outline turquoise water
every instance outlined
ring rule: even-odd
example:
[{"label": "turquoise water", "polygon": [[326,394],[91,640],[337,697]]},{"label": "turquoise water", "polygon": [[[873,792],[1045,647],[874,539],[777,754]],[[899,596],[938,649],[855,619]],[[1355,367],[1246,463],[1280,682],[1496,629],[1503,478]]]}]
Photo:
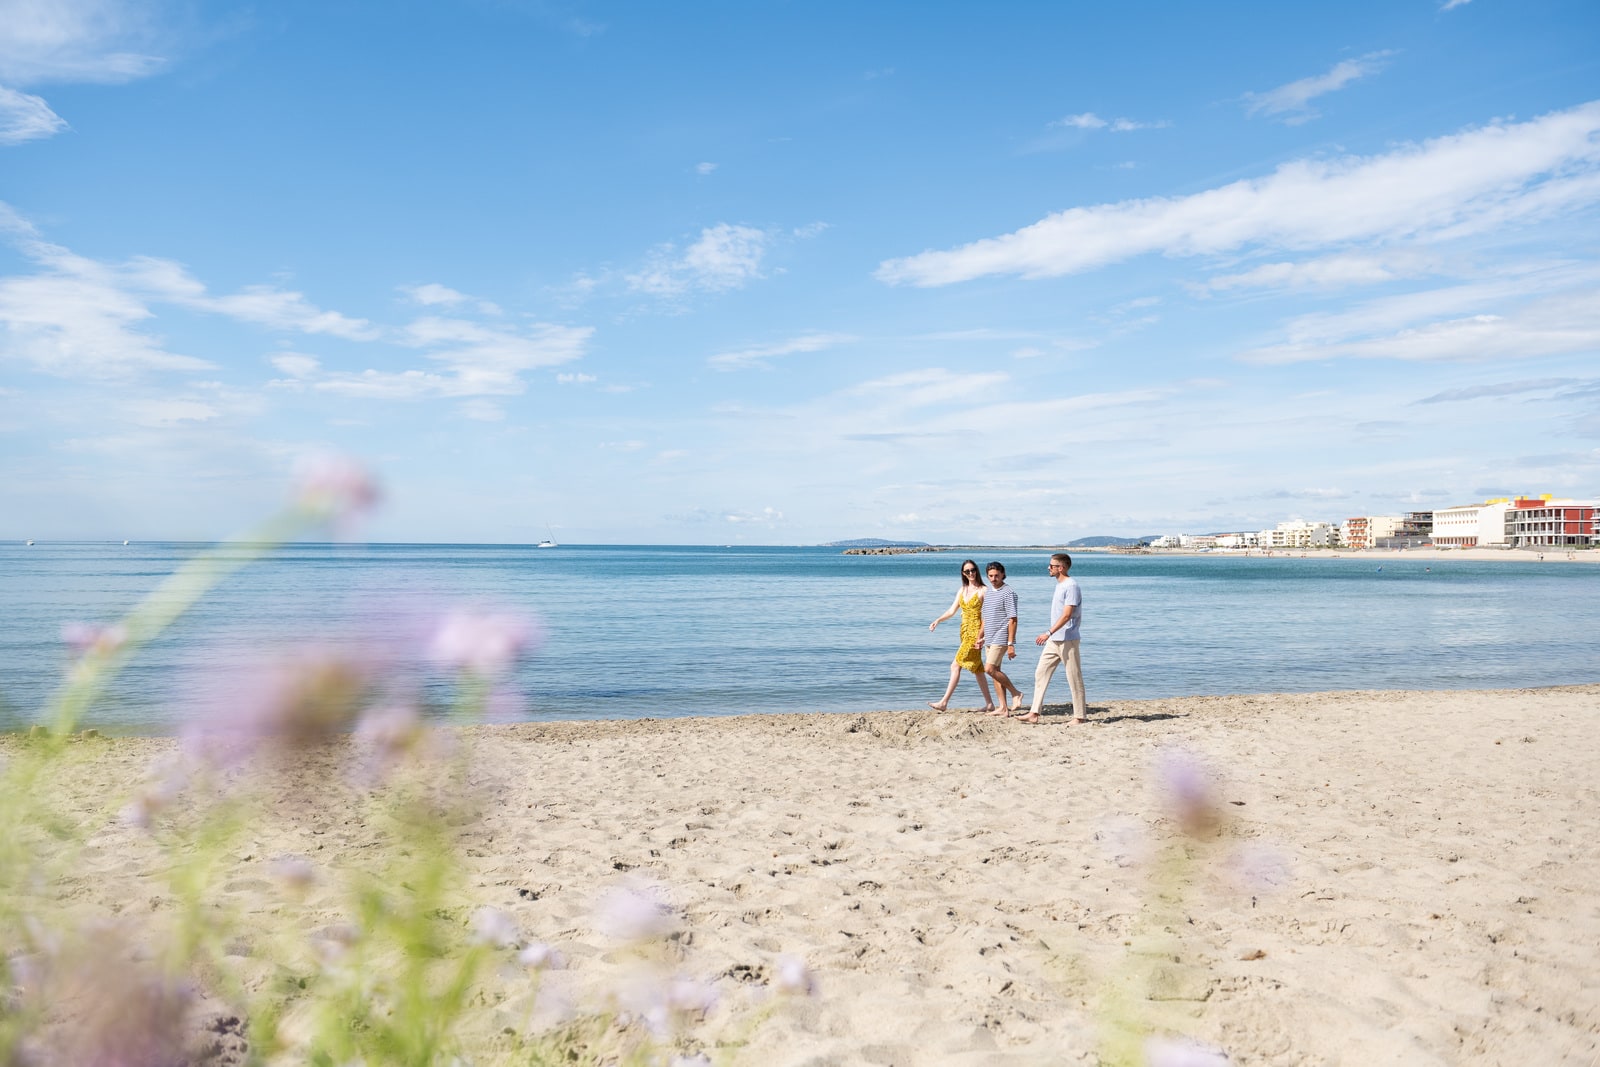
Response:
[{"label": "turquoise water", "polygon": [[[166,732],[198,707],[237,695],[252,662],[297,643],[407,640],[439,612],[454,605],[480,605],[535,614],[547,630],[542,646],[513,679],[520,698],[505,714],[526,719],[665,717],[749,712],[846,711],[918,707],[941,693],[958,634],[953,620],[931,634],[926,626],[954,597],[961,553],[844,557],[837,549],[592,546],[306,545],[242,571],[132,665],[93,716],[96,725],[116,732]],[[1125,556],[1079,554],[1072,572],[1084,589],[1083,662],[1090,701],[1197,694],[1380,688],[1451,689],[1548,685],[1600,681],[1600,567],[1507,562]],[[25,722],[45,702],[65,659],[58,634],[68,621],[112,621],[199,547],[182,544],[12,544],[0,546],[0,698]],[[1003,560],[1021,599],[1019,655],[1012,672],[1027,693],[1051,591],[1044,551],[998,551],[978,561]],[[980,702],[971,678],[962,681],[953,707]]]}]

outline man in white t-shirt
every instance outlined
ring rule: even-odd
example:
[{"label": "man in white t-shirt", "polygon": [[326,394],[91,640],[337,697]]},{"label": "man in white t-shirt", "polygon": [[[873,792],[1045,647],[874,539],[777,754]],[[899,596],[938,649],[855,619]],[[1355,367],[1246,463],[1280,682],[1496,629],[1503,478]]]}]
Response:
[{"label": "man in white t-shirt", "polygon": [[1034,641],[1043,648],[1036,671],[1033,699],[1030,713],[1019,718],[1021,722],[1038,723],[1046,691],[1057,666],[1064,666],[1071,691],[1073,707],[1073,723],[1085,723],[1087,707],[1079,650],[1080,625],[1082,610],[1082,595],[1078,583],[1070,577],[1071,556],[1065,553],[1057,553],[1050,556],[1049,571],[1056,583],[1052,598],[1049,630],[1038,635]]}]

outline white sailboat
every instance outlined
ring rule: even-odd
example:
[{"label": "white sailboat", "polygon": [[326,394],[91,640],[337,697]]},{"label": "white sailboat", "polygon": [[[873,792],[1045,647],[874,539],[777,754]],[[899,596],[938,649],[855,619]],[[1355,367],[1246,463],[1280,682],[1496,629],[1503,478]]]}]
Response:
[{"label": "white sailboat", "polygon": [[536,547],[542,549],[559,547],[553,538],[553,530],[547,525],[547,533],[551,535],[537,543]]}]

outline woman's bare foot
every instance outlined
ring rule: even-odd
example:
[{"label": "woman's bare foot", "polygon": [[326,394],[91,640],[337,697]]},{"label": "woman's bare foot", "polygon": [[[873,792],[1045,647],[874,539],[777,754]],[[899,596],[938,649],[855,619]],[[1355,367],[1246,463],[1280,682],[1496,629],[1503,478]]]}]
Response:
[{"label": "woman's bare foot", "polygon": [[985,714],[994,714],[996,710],[996,705],[990,703],[978,710]]},{"label": "woman's bare foot", "polygon": [[991,716],[1004,718],[1009,717],[1010,712],[1004,708],[993,708],[986,713]]},{"label": "woman's bare foot", "polygon": [[932,709],[942,712],[947,710],[947,704],[936,702],[928,702],[928,706]]},{"label": "woman's bare foot", "polygon": [[1041,720],[1039,714],[1030,712],[1031,713],[1018,717],[1018,721],[1030,724],[1038,724]]}]

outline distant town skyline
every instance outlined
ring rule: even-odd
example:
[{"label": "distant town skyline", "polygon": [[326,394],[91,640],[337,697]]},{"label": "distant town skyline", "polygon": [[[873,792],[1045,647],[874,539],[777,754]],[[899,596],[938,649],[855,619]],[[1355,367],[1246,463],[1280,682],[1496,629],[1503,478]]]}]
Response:
[{"label": "distant town skyline", "polygon": [[842,5],[646,6],[596,2],[375,4],[0,0],[0,539],[213,539],[241,530],[280,500],[301,456],[336,451],[372,464],[387,501],[360,536],[383,542],[813,544],[842,537],[1022,545],[1161,531],[1262,529],[1281,520],[1425,510],[1537,487],[1581,499],[1600,494],[1600,6],[1573,0],[1362,0],[1340,5]]}]

